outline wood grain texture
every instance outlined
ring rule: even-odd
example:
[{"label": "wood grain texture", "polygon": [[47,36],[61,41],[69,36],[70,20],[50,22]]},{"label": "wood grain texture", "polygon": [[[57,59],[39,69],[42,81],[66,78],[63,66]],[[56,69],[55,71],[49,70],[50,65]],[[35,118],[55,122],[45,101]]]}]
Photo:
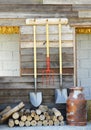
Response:
[{"label": "wood grain texture", "polygon": [[14,0],[16,1],[12,0],[0,0],[0,4],[10,4],[8,5],[15,4],[22,4],[20,3],[25,4],[43,4],[43,0],[25,0],[27,1],[23,0]]}]

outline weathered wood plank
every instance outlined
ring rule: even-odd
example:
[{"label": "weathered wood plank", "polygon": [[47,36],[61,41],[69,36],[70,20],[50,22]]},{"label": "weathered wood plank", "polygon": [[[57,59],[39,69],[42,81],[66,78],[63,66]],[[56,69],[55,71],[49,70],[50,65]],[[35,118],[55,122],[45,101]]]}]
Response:
[{"label": "weathered wood plank", "polygon": [[[21,26],[20,31],[21,34],[33,34],[33,26],[26,25],[28,26]],[[36,34],[38,34],[45,35],[46,33],[46,27],[42,25],[41,26],[37,26],[36,29]],[[58,28],[59,30],[58,26],[59,25],[49,25],[49,34],[58,34]],[[73,33],[73,28],[68,25],[62,25],[62,33]]]},{"label": "weathered wood plank", "polygon": [[71,19],[69,19],[69,22],[70,26],[78,26],[76,27],[80,26],[78,27],[84,26],[88,26],[86,27],[91,26],[91,19],[87,18],[83,18],[85,19],[81,18],[73,19],[75,18]]},{"label": "weathered wood plank", "polygon": [[55,12],[50,12],[49,14],[49,11],[45,12],[46,11],[42,12],[39,12],[38,10],[35,12],[22,12],[24,11],[20,12],[8,12],[10,13],[6,12],[0,12],[0,18],[62,18],[62,17],[66,18],[64,17],[69,18],[78,18],[78,12],[77,11],[71,12],[73,11],[65,12],[61,12],[61,11],[57,13],[56,14],[56,10]]},{"label": "weathered wood plank", "polygon": [[22,96],[23,97],[18,96],[17,98],[15,97],[10,97],[6,96],[8,97],[0,97],[0,104],[4,103],[4,104],[8,102],[9,103],[17,103],[22,101],[25,102],[29,102],[29,99],[27,95],[27,97],[25,96],[26,97]]},{"label": "weathered wood plank", "polygon": [[14,0],[16,1],[12,0],[0,0],[0,4],[10,4],[7,6],[11,6],[11,4],[22,4],[20,3],[25,4],[43,4],[43,0],[25,0],[27,1],[23,0]]},{"label": "weathered wood plank", "polygon": [[[35,2],[36,1],[36,2],[41,1],[43,0],[33,0],[34,1],[30,0],[26,0],[24,4],[23,3],[25,1],[23,0],[16,0],[15,3],[11,4],[12,5],[8,4],[4,4],[4,1],[6,1],[0,0],[0,3],[2,2],[1,1],[3,1],[3,2],[2,6],[1,4],[0,6],[0,11],[3,12],[32,12],[30,13],[35,12],[55,12],[53,13],[58,12],[66,11],[64,12],[71,11],[72,11],[72,5],[61,5],[63,6],[59,5],[43,5],[39,4],[37,5],[38,4],[33,5],[35,4],[31,4],[31,2]],[[17,4],[17,1],[20,2],[18,1],[23,1],[23,2],[22,2],[19,4]],[[15,1],[9,0],[5,0],[8,1],[10,1],[14,2]],[[30,5],[29,3],[27,4],[26,5],[27,1],[30,2]]]},{"label": "weathered wood plank", "polygon": [[[23,48],[27,48],[25,49],[29,48],[33,48],[34,47],[34,43],[32,42],[22,42],[20,43],[21,45],[21,50]],[[62,47],[73,47],[73,41],[71,40],[69,41],[62,41]],[[46,46],[47,45],[42,43],[44,42],[37,42],[36,47],[39,48],[45,48]],[[49,45],[51,47],[57,47],[55,48],[59,47],[59,43],[57,42],[50,42]]]},{"label": "weathered wood plank", "polygon": [[[24,88],[29,89],[29,88],[32,89],[34,88],[34,81],[30,82],[29,84],[29,82],[21,83],[22,82],[17,83],[19,82],[15,83],[10,82],[12,83],[8,82],[10,83],[6,82],[8,83],[0,83],[0,91],[2,89],[6,89],[4,90],[9,89],[26,89]],[[71,76],[64,75],[66,76],[63,76],[63,86],[64,88],[68,88],[72,86],[73,86],[73,76],[69,75]],[[50,84],[50,87],[49,85],[47,86],[45,82],[43,86],[42,82],[38,82],[38,89],[42,88],[40,89],[47,88],[45,89],[52,88],[58,88],[59,86],[59,82],[55,82],[54,87],[53,84]],[[55,77],[54,78],[55,80]]]},{"label": "weathered wood plank", "polygon": [[[20,36],[21,42],[28,42],[32,41],[33,43],[33,37],[35,37],[31,34],[23,34],[21,35]],[[68,40],[66,41],[73,40],[73,34],[71,33],[67,34],[69,33],[65,33],[63,34],[62,35],[62,40]],[[50,42],[55,41],[53,42],[57,41],[58,43],[59,39],[58,34],[52,35],[54,34],[50,34],[49,37],[49,41],[52,41]],[[46,35],[36,35],[36,39],[38,42],[41,41],[43,42],[46,41]]]},{"label": "weathered wood plank", "polygon": [[[31,49],[32,48],[23,49],[25,48],[21,49],[21,55],[33,55],[33,48]],[[62,52],[66,55],[67,54],[68,55],[69,54],[73,54],[73,47],[69,47],[67,48],[62,48]],[[59,48],[58,47],[56,48],[57,47],[53,48],[55,47],[50,47],[50,52],[51,56],[53,54],[58,54],[59,52]],[[37,55],[40,55],[38,56],[42,55],[46,55],[46,47],[45,49],[43,48],[38,48],[37,51]]]},{"label": "weathered wood plank", "polygon": [[0,26],[20,26],[25,24],[25,19],[20,19],[16,18],[18,19],[11,19],[13,20],[9,19],[0,19]]},{"label": "weathered wood plank", "polygon": [[[64,65],[62,66],[67,68],[68,66],[68,68],[71,67],[73,67],[73,57],[69,59],[66,60],[68,61],[63,61],[62,65]],[[34,66],[33,62],[22,62],[21,65],[22,68],[33,68]],[[50,61],[50,68],[53,69],[59,68],[59,62],[57,61]],[[38,61],[37,64],[37,68],[40,68],[45,69],[46,67],[46,61]]]},{"label": "weathered wood plank", "polygon": [[[0,104],[4,103],[5,105],[8,101],[8,104],[13,103],[11,104],[17,103],[22,101],[28,103],[29,104],[30,103],[29,98],[28,96],[24,96],[20,97],[21,96],[17,97],[18,98],[14,97],[10,98],[12,97],[6,97],[0,98],[1,100],[0,99]],[[49,96],[47,97],[43,97],[43,99],[42,103],[51,103],[55,101],[54,98],[54,96]],[[3,101],[2,102],[2,100],[3,100]]]},{"label": "weathered wood plank", "polygon": [[[27,95],[31,92],[35,92],[34,91],[33,89],[29,90],[31,89],[27,89],[23,90],[25,89],[22,90],[18,89],[20,90],[15,90],[17,89],[13,90],[12,89],[9,91],[5,91],[7,90],[2,89],[2,91],[0,91],[0,97],[8,97],[6,96],[13,97],[17,96],[15,97],[20,96],[29,96]],[[53,96],[54,94],[54,89],[49,89],[49,91],[46,90],[48,89],[44,90],[46,89],[42,89],[37,91],[41,91],[43,94],[43,96],[49,96],[49,95]]]},{"label": "weathered wood plank", "polygon": [[[21,67],[24,68],[33,68],[33,53],[32,51],[31,53],[32,49],[22,49],[21,52]],[[63,67],[72,67],[73,65],[73,48],[63,48]],[[50,48],[50,55],[50,60],[51,62],[50,61],[51,68],[59,68],[59,61],[58,48]],[[46,68],[46,50],[38,48],[40,49],[36,50],[38,51],[37,54],[37,68]],[[51,53],[55,53],[53,54],[51,54]]]},{"label": "weathered wood plank", "polygon": [[[29,62],[33,62],[34,60],[34,56],[32,55],[24,55],[22,56],[21,57],[21,61],[22,63],[27,62],[25,63]],[[67,53],[64,52],[63,55],[63,62],[71,61],[72,60],[73,62],[73,54],[69,53],[71,54]],[[46,62],[46,55],[41,55],[37,54],[37,62]],[[50,61],[53,61],[58,62],[59,60],[59,55],[57,54],[50,54]]]},{"label": "weathered wood plank", "polygon": [[87,4],[89,3],[85,4],[72,5],[72,10],[75,11],[89,11],[90,10],[91,12],[91,4]]},{"label": "weathered wood plank", "polygon": [[[29,75],[33,75],[34,71],[34,69],[33,68],[29,69],[31,68],[22,68],[21,71],[22,75],[27,75],[25,76]],[[72,68],[63,68],[62,72],[63,70],[63,75],[73,75],[74,73],[74,69]],[[42,75],[42,70],[44,69],[37,69],[37,71],[38,75]],[[59,75],[59,69],[55,69],[54,71],[54,75]]]}]

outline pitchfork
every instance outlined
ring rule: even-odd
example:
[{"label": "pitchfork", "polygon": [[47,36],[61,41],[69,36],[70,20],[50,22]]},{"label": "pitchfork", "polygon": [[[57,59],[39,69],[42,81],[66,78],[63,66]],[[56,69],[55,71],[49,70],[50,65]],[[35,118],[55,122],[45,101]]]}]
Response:
[{"label": "pitchfork", "polygon": [[46,85],[50,84],[48,85],[50,85],[51,80],[53,85],[54,83],[54,70],[50,68],[50,61],[49,48],[49,26],[48,21],[47,19],[46,26],[46,69],[42,71],[42,80],[43,82],[42,83],[44,84],[44,74],[46,77]]}]

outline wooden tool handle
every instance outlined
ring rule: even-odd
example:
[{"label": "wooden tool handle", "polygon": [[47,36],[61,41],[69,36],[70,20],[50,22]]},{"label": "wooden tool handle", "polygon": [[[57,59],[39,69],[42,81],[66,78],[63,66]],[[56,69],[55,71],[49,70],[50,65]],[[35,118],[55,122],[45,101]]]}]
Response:
[{"label": "wooden tool handle", "polygon": [[61,22],[59,20],[59,59],[60,71],[60,79],[61,81],[60,82],[62,86],[62,44],[61,39],[62,41],[61,36]]},{"label": "wooden tool handle", "polygon": [[47,19],[46,28],[46,45],[47,53],[47,57],[49,57],[49,28],[48,21]]},{"label": "wooden tool handle", "polygon": [[33,28],[34,32],[34,78],[38,77],[37,76],[37,71],[36,66],[37,68],[36,57],[36,26],[34,24]]}]

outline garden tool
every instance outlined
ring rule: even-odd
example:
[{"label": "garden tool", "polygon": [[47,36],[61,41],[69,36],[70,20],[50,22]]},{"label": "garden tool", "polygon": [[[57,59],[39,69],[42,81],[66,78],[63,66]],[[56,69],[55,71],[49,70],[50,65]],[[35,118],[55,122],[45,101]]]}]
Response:
[{"label": "garden tool", "polygon": [[54,72],[50,67],[50,62],[49,49],[49,26],[48,21],[47,19],[46,26],[46,70],[43,70],[42,73],[42,79],[44,84],[44,75],[46,75],[46,85],[50,84],[50,82],[54,84]]},{"label": "garden tool", "polygon": [[34,82],[35,92],[30,92],[30,102],[31,102],[33,106],[37,107],[41,104],[42,100],[42,92],[37,92],[37,68],[36,55],[36,27],[37,26],[33,25],[34,37]]},{"label": "garden tool", "polygon": [[59,28],[59,58],[60,72],[60,82],[59,89],[56,89],[55,92],[55,103],[66,103],[67,95],[67,89],[63,89],[62,86],[62,49],[61,36],[61,21],[59,21],[59,26],[58,24]]}]

